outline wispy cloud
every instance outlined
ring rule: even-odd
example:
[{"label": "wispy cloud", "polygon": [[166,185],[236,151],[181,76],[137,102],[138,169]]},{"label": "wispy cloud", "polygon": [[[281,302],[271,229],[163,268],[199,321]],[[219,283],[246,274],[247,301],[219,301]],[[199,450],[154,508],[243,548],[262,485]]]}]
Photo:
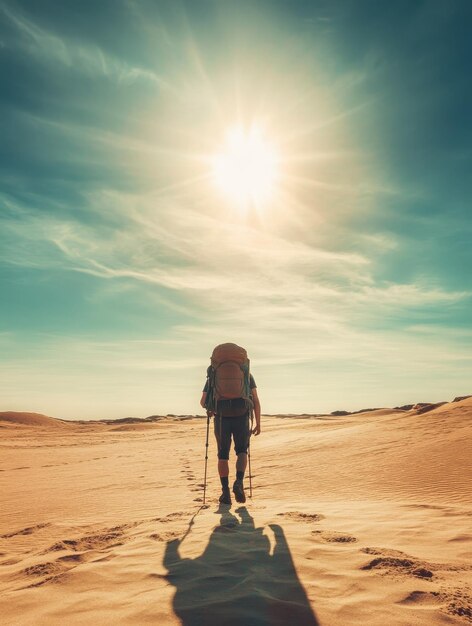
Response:
[{"label": "wispy cloud", "polygon": [[112,194],[115,213],[121,216],[120,226],[91,227],[76,222],[35,216],[23,211],[23,218],[6,224],[10,237],[9,245],[4,247],[4,259],[9,262],[42,268],[58,268],[91,274],[106,279],[121,279],[158,285],[186,295],[189,306],[195,306],[210,319],[223,319],[229,324],[241,318],[238,303],[244,306],[246,322],[262,327],[327,328],[337,329],[362,307],[367,307],[370,315],[380,314],[388,307],[390,315],[413,308],[453,304],[471,296],[467,291],[448,291],[427,284],[399,284],[374,281],[370,259],[360,254],[334,252],[313,246],[301,241],[289,241],[280,235],[264,232],[243,223],[222,221],[209,216],[166,201]]},{"label": "wispy cloud", "polygon": [[146,68],[131,65],[122,59],[118,59],[105,52],[98,46],[87,45],[60,36],[40,26],[18,10],[2,4],[0,10],[3,14],[16,28],[19,36],[15,41],[15,45],[29,54],[48,63],[58,63],[85,74],[100,75],[112,78],[120,82],[131,83],[141,80],[155,82],[160,88],[171,88],[170,83],[165,78]]}]

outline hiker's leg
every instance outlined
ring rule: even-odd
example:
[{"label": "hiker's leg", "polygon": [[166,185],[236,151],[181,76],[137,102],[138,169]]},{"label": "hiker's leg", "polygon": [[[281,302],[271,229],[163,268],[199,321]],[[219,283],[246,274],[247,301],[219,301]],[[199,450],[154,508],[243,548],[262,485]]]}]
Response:
[{"label": "hiker's leg", "polygon": [[238,418],[234,418],[233,434],[235,446],[235,451],[237,456],[236,467],[236,479],[233,485],[233,492],[237,502],[242,503],[246,502],[246,498],[243,483],[244,475],[246,468],[248,456],[247,454],[248,450],[249,437],[248,432],[248,423],[246,417],[242,417]]},{"label": "hiker's leg", "polygon": [[227,505],[231,505],[231,499],[229,487],[229,466],[228,461],[231,442],[231,432],[227,428],[227,421],[220,416],[215,417],[215,434],[218,446],[218,471],[222,488],[222,493],[219,499],[219,503]]},{"label": "hiker's leg", "polygon": [[224,460],[220,459],[218,461],[218,472],[220,477],[228,477],[229,475],[229,464],[228,460]]},{"label": "hiker's leg", "polygon": [[246,452],[242,452],[237,455],[236,468],[237,472],[245,472],[247,465],[247,454]]},{"label": "hiker's leg", "polygon": [[214,423],[214,429],[218,450],[218,472],[220,477],[227,477],[229,474],[229,454],[231,442],[231,433],[227,427],[226,420],[221,418],[220,416],[215,416]]},{"label": "hiker's leg", "polygon": [[240,418],[234,418],[233,432],[235,452],[237,456],[236,466],[237,476],[242,479],[241,473],[243,476],[247,465],[247,454],[249,442],[249,423],[247,417],[242,417]]}]

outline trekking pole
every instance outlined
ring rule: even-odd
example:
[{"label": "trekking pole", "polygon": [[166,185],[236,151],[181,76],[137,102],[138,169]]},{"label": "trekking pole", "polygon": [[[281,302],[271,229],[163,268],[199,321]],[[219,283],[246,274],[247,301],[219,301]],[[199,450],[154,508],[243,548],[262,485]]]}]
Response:
[{"label": "trekking pole", "polygon": [[206,493],[207,471],[208,452],[209,440],[209,431],[210,417],[210,413],[207,409],[207,426],[206,433],[205,456],[205,461],[204,482],[203,505],[205,505],[206,499]]},{"label": "trekking pole", "polygon": [[252,498],[252,479],[251,462],[250,445],[250,441],[252,434],[253,420],[254,416],[254,412],[252,409],[251,414],[251,423],[249,436],[248,447],[248,454],[249,474],[250,496],[251,500]]}]

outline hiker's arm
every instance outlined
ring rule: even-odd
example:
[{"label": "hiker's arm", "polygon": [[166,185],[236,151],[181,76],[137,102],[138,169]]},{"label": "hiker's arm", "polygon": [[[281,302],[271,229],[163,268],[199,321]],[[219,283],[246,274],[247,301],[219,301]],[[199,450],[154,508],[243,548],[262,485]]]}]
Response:
[{"label": "hiker's arm", "polygon": [[206,408],[206,402],[207,392],[203,392],[202,395],[200,402],[201,406],[207,411],[207,415],[210,417],[214,415],[214,413]]},{"label": "hiker's arm", "polygon": [[256,435],[260,434],[261,430],[261,410],[260,403],[257,392],[257,388],[252,388],[252,396],[254,407],[254,412],[256,421],[256,425],[252,432]]}]

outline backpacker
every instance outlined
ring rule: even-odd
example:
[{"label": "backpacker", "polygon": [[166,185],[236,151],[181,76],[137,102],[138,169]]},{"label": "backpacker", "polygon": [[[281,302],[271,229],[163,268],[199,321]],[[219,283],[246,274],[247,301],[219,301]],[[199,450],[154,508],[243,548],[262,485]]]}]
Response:
[{"label": "backpacker", "polygon": [[216,346],[211,357],[211,364],[207,371],[208,381],[208,390],[206,400],[206,408],[214,413],[227,417],[239,416],[251,412],[252,404],[250,384],[250,362],[245,349],[233,343],[226,343]]}]

